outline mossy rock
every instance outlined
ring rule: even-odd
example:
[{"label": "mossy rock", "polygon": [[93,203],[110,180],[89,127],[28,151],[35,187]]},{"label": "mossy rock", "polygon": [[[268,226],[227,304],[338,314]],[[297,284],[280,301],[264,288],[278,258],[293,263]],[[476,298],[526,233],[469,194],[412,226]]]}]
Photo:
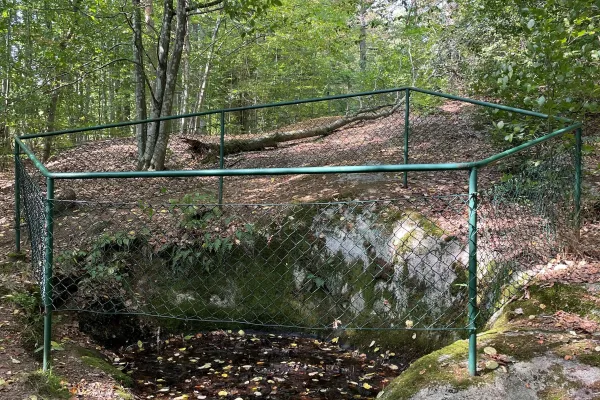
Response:
[{"label": "mossy rock", "polygon": [[531,316],[536,316],[540,314],[550,315],[560,311],[578,315],[580,317],[600,322],[600,299],[590,294],[584,286],[580,285],[572,285],[559,283],[555,283],[550,286],[531,285],[528,289],[529,293],[529,298],[516,300],[506,305],[497,319],[493,321],[493,329],[502,330],[519,321],[526,320]]},{"label": "mossy rock", "polygon": [[62,382],[66,382],[66,380],[59,376],[49,372],[37,371],[26,375],[24,382],[27,387],[33,391],[42,399],[54,400],[59,399],[70,399],[71,395],[67,386]]},{"label": "mossy rock", "polygon": [[[410,399],[482,399],[511,398],[534,399],[593,399],[600,383],[600,350],[595,336],[555,330],[539,329],[535,327],[535,319],[530,319],[529,315],[552,315],[559,310],[578,315],[583,318],[596,319],[598,314],[598,300],[581,285],[552,284],[544,286],[536,285],[529,287],[529,298],[515,301],[504,308],[504,313],[495,323],[492,330],[478,335],[478,376],[469,376],[467,369],[468,341],[459,341],[418,359],[383,391],[378,398],[391,400]],[[500,364],[500,368],[489,370],[484,366],[490,361]],[[494,356],[484,353],[484,347],[494,348]]]},{"label": "mossy rock", "polygon": [[74,346],[72,349],[81,361],[88,366],[102,371],[122,385],[126,387],[132,387],[134,383],[133,379],[128,375],[124,373],[119,369],[111,364],[102,354],[96,351],[88,349],[78,346]]}]

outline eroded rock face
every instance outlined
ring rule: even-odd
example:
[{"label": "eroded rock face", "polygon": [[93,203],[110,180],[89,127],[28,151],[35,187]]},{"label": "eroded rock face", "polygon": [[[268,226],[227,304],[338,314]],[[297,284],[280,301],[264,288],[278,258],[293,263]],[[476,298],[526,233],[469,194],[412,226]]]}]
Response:
[{"label": "eroded rock face", "polygon": [[[464,244],[454,237],[446,234],[438,227],[419,213],[412,211],[402,212],[383,220],[376,210],[365,208],[358,213],[354,210],[339,211],[332,208],[314,218],[311,229],[323,242],[324,260],[336,256],[347,265],[329,276],[323,271],[323,278],[329,290],[336,295],[349,297],[351,312],[358,314],[366,311],[376,314],[384,313],[393,320],[402,316],[410,317],[410,309],[417,313],[415,306],[419,306],[420,311],[427,310],[429,315],[424,319],[437,318],[449,309],[465,299],[465,290],[456,290],[459,286],[464,288],[468,256]],[[297,282],[311,273],[297,265],[294,274],[297,287],[303,286]],[[359,279],[360,284],[347,278],[351,269],[358,269],[365,279]],[[370,293],[371,299],[365,299],[365,292]]]},{"label": "eroded rock face", "polygon": [[596,382],[600,382],[600,368],[565,360],[555,355],[548,354],[525,361],[514,363],[508,372],[497,372],[492,380],[484,385],[477,385],[462,389],[458,389],[451,385],[440,385],[423,388],[409,399],[414,400],[494,400],[501,399],[534,400],[550,398],[566,398],[582,400],[591,400],[597,398],[597,394],[593,388]]},{"label": "eroded rock face", "polygon": [[[465,327],[466,323],[467,298],[467,243],[452,232],[446,232],[421,213],[387,204],[357,202],[324,205],[318,209],[300,206],[271,225],[256,225],[249,240],[231,243],[230,247],[216,251],[205,245],[181,248],[171,242],[158,248],[150,243],[159,239],[127,235],[127,243],[118,241],[121,236],[115,234],[95,252],[85,252],[77,259],[65,257],[63,262],[75,262],[56,269],[85,274],[78,277],[81,287],[71,299],[70,308],[87,309],[97,298],[97,292],[83,289],[102,286],[103,301],[124,305],[127,311],[149,315],[164,315],[202,321],[220,320],[243,321],[258,325],[289,326],[324,329]],[[412,332],[405,332],[412,344]],[[193,253],[195,258],[185,258]]]}]

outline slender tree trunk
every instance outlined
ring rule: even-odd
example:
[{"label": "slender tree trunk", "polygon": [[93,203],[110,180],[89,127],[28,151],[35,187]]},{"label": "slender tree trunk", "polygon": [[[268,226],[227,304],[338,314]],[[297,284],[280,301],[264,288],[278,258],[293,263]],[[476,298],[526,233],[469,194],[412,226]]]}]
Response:
[{"label": "slender tree trunk", "polygon": [[[189,35],[189,26],[188,26],[185,38],[183,62],[183,83],[182,81],[183,90],[181,102],[181,108],[180,113],[184,114],[189,113],[188,108],[190,85],[190,68],[191,46]],[[180,127],[181,131],[185,133],[189,125],[188,118],[183,118],[181,121],[181,125]]]},{"label": "slender tree trunk", "polygon": [[[46,131],[51,132],[55,130],[55,125],[56,113],[58,104],[60,88],[53,91],[50,101],[47,108]],[[52,146],[52,137],[51,136],[44,138],[43,152],[42,157],[42,161],[45,162],[50,158]]]},{"label": "slender tree trunk", "polygon": [[[135,65],[134,73],[135,79],[135,93],[136,115],[136,120],[145,120],[147,116],[145,89],[145,76],[143,52],[141,13],[141,5],[139,0],[133,0],[133,29],[134,33],[133,54]],[[135,126],[138,152],[138,162],[137,169],[143,168],[142,162],[145,151],[147,136],[147,124],[139,124]]]},{"label": "slender tree trunk", "polygon": [[[160,118],[164,99],[167,75],[170,41],[171,28],[173,16],[173,0],[164,0],[163,20],[162,21],[158,47],[158,57],[152,104],[152,109],[150,118]],[[142,164],[142,168],[147,169],[151,167],[151,163],[159,133],[160,126],[160,122],[149,123],[147,138]]]},{"label": "slender tree trunk", "polygon": [[[209,48],[209,52],[207,56],[205,67],[202,75],[200,83],[200,87],[194,106],[194,111],[196,112],[200,111],[204,101],[205,97],[207,84],[212,64],[212,60],[214,55],[215,47],[218,36],[219,29],[222,22],[222,18],[218,17],[212,34],[211,41]],[[194,132],[197,132],[199,127],[201,117],[196,117],[193,122],[194,126],[193,125]]]},{"label": "slender tree trunk", "polygon": [[9,133],[8,124],[9,112],[8,114],[9,106],[9,100],[11,81],[10,82],[11,72],[11,65],[10,52],[12,44],[12,32],[11,28],[12,18],[12,11],[9,7],[8,12],[8,19],[7,30],[5,38],[5,53],[6,57],[5,62],[5,75],[2,79],[2,91],[0,95],[2,98],[2,113],[0,116],[0,132],[2,135],[3,142],[8,143]]},{"label": "slender tree trunk", "polygon": [[367,28],[366,15],[367,7],[363,0],[360,4],[359,19],[360,26],[359,43],[359,62],[360,70],[364,72],[366,70],[367,60]]},{"label": "slender tree trunk", "polygon": [[[171,114],[174,99],[177,80],[185,39],[187,28],[187,20],[188,16],[186,11],[187,1],[183,0],[178,0],[176,14],[177,20],[173,50],[167,68],[164,95],[164,100],[162,104],[161,115],[166,116]],[[168,121],[159,125],[159,132],[151,163],[152,168],[163,171],[168,141],[171,129],[172,121]]]}]

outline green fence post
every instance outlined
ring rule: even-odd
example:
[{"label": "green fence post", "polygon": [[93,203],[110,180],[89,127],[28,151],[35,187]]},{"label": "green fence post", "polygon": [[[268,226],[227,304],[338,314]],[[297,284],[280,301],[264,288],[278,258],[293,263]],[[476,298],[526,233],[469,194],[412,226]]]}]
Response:
[{"label": "green fence post", "polygon": [[575,233],[576,240],[579,241],[580,237],[581,219],[581,197],[582,175],[582,128],[578,128],[575,132],[576,143],[575,166],[575,184],[574,193],[575,219],[574,223]]},{"label": "green fence post", "polygon": [[20,180],[19,162],[20,154],[20,146],[15,139],[14,148],[14,158],[15,180],[14,197],[15,195],[15,224],[14,228],[15,230],[15,248],[17,253],[21,252],[20,236],[21,238],[20,219],[21,213],[20,190],[21,181]]},{"label": "green fence post", "polygon": [[469,279],[468,285],[469,301],[468,309],[469,315],[469,349],[468,366],[470,375],[475,376],[477,363],[477,333],[476,320],[478,311],[477,308],[477,216],[478,195],[477,190],[477,168],[475,167],[470,170],[469,185],[469,267],[468,265]]},{"label": "green fence post", "polygon": [[[405,116],[404,114],[405,119],[404,146],[404,164],[408,164],[409,150],[408,151],[409,141],[409,132],[410,102],[410,89],[406,88],[405,91]],[[407,172],[404,172],[403,179],[403,184],[404,188],[408,188]]]},{"label": "green fence post", "polygon": [[43,284],[44,320],[44,334],[43,357],[43,371],[48,371],[50,366],[51,346],[52,314],[52,278],[53,274],[52,270],[53,266],[53,226],[54,220],[53,216],[54,202],[54,178],[46,178],[47,188],[46,205],[45,209],[46,213],[46,219],[45,256]]},{"label": "green fence post", "polygon": [[[224,169],[224,153],[225,139],[224,141],[225,133],[225,112],[221,110],[220,117],[220,148],[219,165],[220,169]],[[224,178],[222,175],[219,179],[218,199],[218,203],[221,207],[223,203],[223,186]]]}]

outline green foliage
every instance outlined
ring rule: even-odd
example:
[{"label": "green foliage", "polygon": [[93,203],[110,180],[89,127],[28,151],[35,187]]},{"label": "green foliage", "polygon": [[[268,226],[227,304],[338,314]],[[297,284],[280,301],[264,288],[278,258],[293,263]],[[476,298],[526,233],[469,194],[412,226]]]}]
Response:
[{"label": "green foliage", "polygon": [[189,271],[202,271],[209,272],[221,264],[224,255],[232,250],[233,246],[247,246],[252,242],[254,234],[254,225],[250,223],[243,223],[238,216],[225,216],[221,208],[215,205],[212,197],[205,194],[196,193],[184,195],[181,199],[171,199],[169,212],[179,217],[179,236],[183,239],[175,246],[171,243],[167,243],[159,249],[159,254],[168,259],[173,273],[180,274]]},{"label": "green foliage", "polygon": [[29,350],[33,350],[38,347],[42,340],[43,328],[44,323],[42,310],[43,308],[42,299],[36,286],[32,291],[18,291],[4,297],[18,307],[19,312],[16,317],[20,325],[20,329],[21,333],[20,338],[22,346]]},{"label": "green foliage", "polygon": [[74,267],[78,269],[82,269],[87,279],[95,281],[114,281],[119,282],[129,276],[128,260],[130,257],[132,248],[138,248],[148,242],[145,232],[139,233],[131,231],[129,232],[117,232],[113,234],[104,233],[94,242],[89,250],[76,250],[64,252],[57,256],[57,264],[62,265],[62,272],[69,272]]},{"label": "green foliage", "polygon": [[[562,0],[539,1],[523,0],[508,2],[496,0],[462,1],[462,19],[454,33],[464,37],[466,45],[463,50],[466,57],[463,66],[469,73],[471,87],[476,92],[498,98],[505,103],[550,114],[563,114],[570,115],[599,111],[597,100],[600,94],[597,77],[599,63],[600,43],[597,39],[599,6],[597,2],[585,0],[566,1]],[[507,140],[512,140],[515,135],[524,134],[529,137],[531,127],[513,126],[507,125],[505,129]]]}]

